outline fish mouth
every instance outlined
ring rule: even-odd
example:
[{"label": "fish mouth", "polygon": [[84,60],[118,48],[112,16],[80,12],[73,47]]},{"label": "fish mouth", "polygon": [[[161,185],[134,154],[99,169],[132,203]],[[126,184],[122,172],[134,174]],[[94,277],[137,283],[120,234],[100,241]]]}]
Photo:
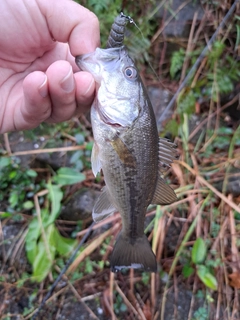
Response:
[{"label": "fish mouth", "polygon": [[87,71],[93,74],[95,77],[100,75],[102,71],[106,70],[107,71],[113,71],[117,69],[123,57],[127,56],[127,52],[125,47],[123,45],[122,47],[105,49],[98,48],[93,52],[77,56],[75,59],[75,61],[78,67],[83,71]]}]

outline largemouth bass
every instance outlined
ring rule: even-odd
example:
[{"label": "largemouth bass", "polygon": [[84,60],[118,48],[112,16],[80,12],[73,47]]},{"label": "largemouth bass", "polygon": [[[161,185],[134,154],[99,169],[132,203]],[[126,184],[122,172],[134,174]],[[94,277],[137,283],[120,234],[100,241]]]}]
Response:
[{"label": "largemouth bass", "polygon": [[95,52],[76,57],[76,62],[80,69],[91,73],[97,84],[97,94],[91,109],[91,119],[94,138],[94,143],[91,160],[93,173],[96,175],[102,169],[106,185],[96,203],[93,210],[93,219],[97,222],[116,212],[120,212],[122,219],[122,230],[118,237],[112,253],[110,264],[112,271],[117,271],[123,268],[135,268],[156,273],[157,267],[156,259],[144,231],[144,223],[146,211],[149,204],[160,204],[165,205],[174,202],[177,198],[172,188],[165,183],[161,176],[161,170],[168,166],[177,156],[174,144],[165,139],[159,139],[156,122],[152,106],[133,60],[129,57],[127,49],[123,46],[114,47],[106,49],[97,48]]}]

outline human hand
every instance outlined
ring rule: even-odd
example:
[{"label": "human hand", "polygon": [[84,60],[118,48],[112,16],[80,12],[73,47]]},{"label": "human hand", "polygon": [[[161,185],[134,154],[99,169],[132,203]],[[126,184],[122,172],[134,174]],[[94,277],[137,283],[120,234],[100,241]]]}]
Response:
[{"label": "human hand", "polygon": [[90,73],[80,72],[75,64],[74,56],[94,51],[100,41],[98,19],[92,12],[72,1],[68,0],[1,0],[0,21],[0,133],[16,130],[21,130],[34,128],[44,121],[49,122],[61,122],[88,110],[94,97],[95,83]]}]

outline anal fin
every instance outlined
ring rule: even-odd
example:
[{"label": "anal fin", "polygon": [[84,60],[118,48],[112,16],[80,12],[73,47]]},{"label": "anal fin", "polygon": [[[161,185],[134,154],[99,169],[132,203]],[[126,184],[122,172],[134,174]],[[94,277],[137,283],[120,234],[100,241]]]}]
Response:
[{"label": "anal fin", "polygon": [[159,177],[161,176],[159,175],[154,195],[151,203],[154,204],[161,205],[165,205],[170,204],[176,201],[177,201],[177,197],[173,189],[167,184],[166,183],[163,178]]}]

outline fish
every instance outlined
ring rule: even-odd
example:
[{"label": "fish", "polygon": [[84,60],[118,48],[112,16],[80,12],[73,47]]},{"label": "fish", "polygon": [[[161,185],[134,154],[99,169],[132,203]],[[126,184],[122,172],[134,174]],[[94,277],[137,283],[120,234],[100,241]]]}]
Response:
[{"label": "fish", "polygon": [[[96,82],[96,96],[91,108],[91,119],[94,141],[91,158],[92,170],[95,176],[102,170],[105,182],[105,186],[95,204],[92,213],[93,221],[99,222],[116,212],[120,213],[122,220],[122,229],[118,236],[110,258],[111,271],[117,272],[125,268],[132,268],[150,272],[157,272],[156,258],[147,237],[144,233],[144,222],[147,209],[150,204],[165,205],[175,202],[177,197],[173,189],[162,179],[162,174],[177,157],[176,145],[165,138],[159,138],[154,112],[149,98],[134,62],[129,55],[127,49],[123,44],[123,38],[119,38],[123,33],[126,22],[130,18],[123,15],[116,18],[121,29],[110,33],[111,42],[106,49],[98,48],[93,52],[76,57],[76,63],[81,70],[91,72]],[[116,28],[116,20],[112,26]]]}]

